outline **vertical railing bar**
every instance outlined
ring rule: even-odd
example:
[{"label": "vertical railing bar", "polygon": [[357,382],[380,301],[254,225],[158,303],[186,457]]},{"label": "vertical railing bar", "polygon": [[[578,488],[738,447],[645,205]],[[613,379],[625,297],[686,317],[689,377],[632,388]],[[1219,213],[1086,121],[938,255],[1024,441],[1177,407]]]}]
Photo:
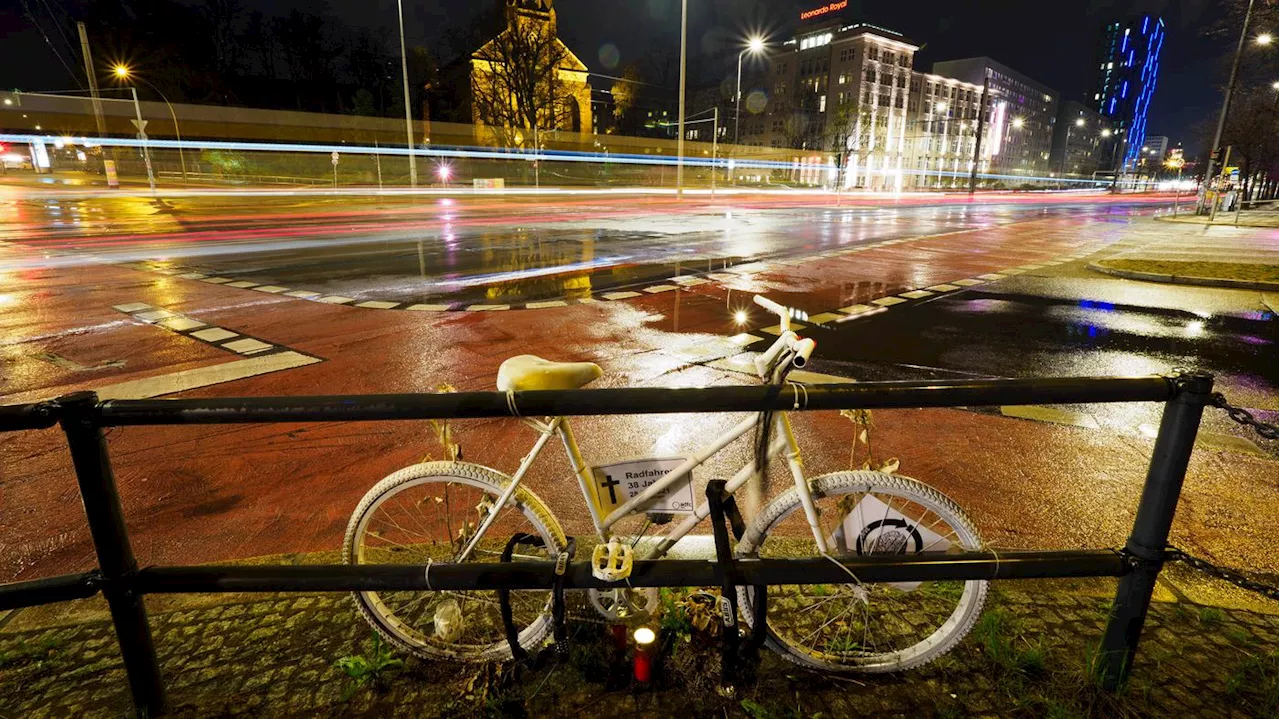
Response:
[{"label": "vertical railing bar", "polygon": [[141,717],[160,715],[165,711],[165,695],[152,635],[142,595],[133,587],[138,567],[131,546],[102,428],[96,421],[98,398],[96,392],[78,392],[58,398],[62,411],[61,424],[67,440],[86,516],[102,575],[103,589],[121,651],[136,712]]},{"label": "vertical railing bar", "polygon": [[1182,372],[1174,377],[1178,392],[1166,403],[1131,533],[1124,549],[1134,570],[1120,579],[1093,671],[1104,689],[1114,690],[1124,685],[1131,670],[1158,575],[1164,563],[1168,537],[1204,408],[1209,402],[1214,377],[1202,372]]}]

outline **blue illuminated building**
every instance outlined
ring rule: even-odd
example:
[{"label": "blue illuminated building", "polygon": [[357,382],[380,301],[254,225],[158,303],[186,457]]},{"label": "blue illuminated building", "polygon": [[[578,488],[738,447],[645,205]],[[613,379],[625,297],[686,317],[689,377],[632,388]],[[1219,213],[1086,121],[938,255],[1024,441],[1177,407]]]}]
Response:
[{"label": "blue illuminated building", "polygon": [[1160,55],[1165,36],[1164,21],[1156,16],[1145,14],[1126,21],[1109,23],[1104,27],[1096,61],[1097,80],[1092,103],[1115,134],[1116,141],[1123,143],[1123,165],[1131,168],[1139,156],[1146,134],[1147,113],[1156,86]]}]

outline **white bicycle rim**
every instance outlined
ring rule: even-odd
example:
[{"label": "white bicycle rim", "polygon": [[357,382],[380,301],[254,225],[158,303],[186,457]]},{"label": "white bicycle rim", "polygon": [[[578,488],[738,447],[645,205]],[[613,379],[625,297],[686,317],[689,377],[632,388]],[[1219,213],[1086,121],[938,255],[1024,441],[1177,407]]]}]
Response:
[{"label": "white bicycle rim", "polygon": [[[429,483],[451,483],[469,486],[490,494],[495,501],[510,478],[486,467],[462,462],[430,462],[404,468],[384,478],[364,496],[349,521],[343,545],[343,563],[358,564],[361,545],[358,541],[365,534],[370,520],[381,505],[397,493]],[[382,600],[378,592],[352,592],[358,609],[375,630],[395,646],[424,658],[440,658],[477,662],[506,660],[512,657],[510,645],[505,639],[486,644],[449,644],[433,639],[403,622]],[[522,485],[510,500],[533,527],[544,542],[550,558],[554,559],[566,547],[566,539],[557,522],[537,496]],[[527,650],[540,644],[552,628],[550,595],[541,615],[518,633],[519,644]]]},{"label": "white bicycle rim", "polygon": [[[850,663],[829,661],[824,655],[786,641],[769,627],[766,643],[785,658],[800,665],[825,671],[883,673],[911,669],[937,659],[952,649],[971,630],[981,611],[988,589],[987,581],[971,580],[966,582],[954,610],[942,624],[922,641],[897,651],[865,655]],[[906,499],[927,509],[945,522],[956,535],[961,549],[977,552],[983,545],[975,526],[955,503],[940,492],[914,479],[870,471],[834,472],[812,480],[810,486],[815,501],[822,497],[869,493]],[[773,499],[754,519],[736,548],[738,556],[755,556],[770,531],[801,507],[797,491],[793,488]],[[739,599],[744,620],[751,626],[754,592],[748,587],[739,587]]]}]

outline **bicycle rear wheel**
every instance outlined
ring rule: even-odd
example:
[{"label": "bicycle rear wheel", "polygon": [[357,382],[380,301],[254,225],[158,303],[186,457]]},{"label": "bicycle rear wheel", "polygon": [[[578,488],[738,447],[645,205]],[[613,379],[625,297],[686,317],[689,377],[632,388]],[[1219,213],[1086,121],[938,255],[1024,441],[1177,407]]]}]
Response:
[{"label": "bicycle rear wheel", "polygon": [[[860,583],[853,576],[850,583],[768,587],[766,643],[789,660],[814,669],[845,672],[887,672],[914,668],[942,656],[967,634],[979,615],[987,593],[987,582],[976,580],[886,584]],[[916,480],[877,472],[838,472],[815,479],[810,484],[824,538],[831,556],[976,551],[983,545],[975,527],[954,502],[936,490]],[[794,487],[776,498],[758,514],[738,544],[739,556],[787,558],[820,556]],[[749,588],[738,589],[745,620],[751,622],[754,592]]]},{"label": "bicycle rear wheel", "polygon": [[[354,564],[420,564],[453,562],[511,479],[485,467],[461,462],[433,462],[410,466],[385,477],[364,496],[350,520],[343,545],[343,562]],[[352,593],[359,610],[369,623],[395,646],[422,657],[477,661],[505,660],[511,657],[496,591],[392,591]],[[544,546],[517,545],[511,561],[553,561],[566,546],[566,538],[553,516],[532,492],[520,486],[479,541],[467,562],[498,562],[509,539],[518,532],[540,537]],[[510,591],[514,622],[520,645],[528,650],[540,644],[552,627],[550,612],[551,592],[543,590]]]}]

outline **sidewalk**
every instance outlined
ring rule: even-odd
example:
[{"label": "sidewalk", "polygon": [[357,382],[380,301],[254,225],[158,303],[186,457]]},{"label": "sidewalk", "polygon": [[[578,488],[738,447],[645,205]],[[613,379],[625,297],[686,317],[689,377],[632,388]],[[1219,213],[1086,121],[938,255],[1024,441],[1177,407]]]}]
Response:
[{"label": "sidewalk", "polygon": [[1238,220],[1235,212],[1218,212],[1211,223],[1207,215],[1194,215],[1195,206],[1193,201],[1184,208],[1180,208],[1179,214],[1175,217],[1171,215],[1161,215],[1156,218],[1161,221],[1191,224],[1219,226],[1266,227],[1274,228],[1280,225],[1280,212],[1274,202],[1270,203],[1263,207],[1249,210],[1241,210]]},{"label": "sidewalk", "polygon": [[1155,218],[1160,224],[1159,239],[1125,249],[1091,263],[1089,267],[1096,271],[1130,279],[1183,284],[1276,291],[1280,261],[1280,232],[1275,231],[1277,216],[1276,210],[1258,210],[1242,213],[1260,222],[1264,214],[1271,225],[1241,226],[1235,227],[1221,215],[1211,226],[1204,217]]},{"label": "sidewalk", "polygon": [[[899,674],[834,677],[805,671],[764,650],[757,675],[728,696],[719,690],[719,640],[691,627],[679,595],[667,595],[672,612],[663,619],[653,685],[638,688],[630,680],[630,657],[612,648],[605,626],[591,617],[570,619],[571,652],[568,658],[517,674],[510,665],[459,664],[410,658],[358,688],[334,663],[342,656],[374,656],[370,630],[345,594],[242,594],[152,598],[152,622],[172,713],[175,717],[276,716],[649,716],[720,717],[863,716],[1276,717],[1277,622],[1274,602],[1263,612],[1170,602],[1153,604],[1127,692],[1105,693],[1089,679],[1087,667],[1106,620],[1114,580],[1028,581],[995,583],[982,619],[958,649],[922,669]],[[19,615],[0,619],[0,717],[122,716],[130,712],[127,685],[110,624],[83,614],[71,624]]]}]

